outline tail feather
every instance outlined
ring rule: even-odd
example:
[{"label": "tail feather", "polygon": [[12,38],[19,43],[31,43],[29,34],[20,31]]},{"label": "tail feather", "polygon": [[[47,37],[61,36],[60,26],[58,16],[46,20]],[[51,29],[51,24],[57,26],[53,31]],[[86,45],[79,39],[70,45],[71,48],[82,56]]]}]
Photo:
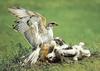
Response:
[{"label": "tail feather", "polygon": [[35,64],[37,61],[39,56],[40,48],[37,48],[36,50],[32,52],[28,58],[24,60],[25,63],[29,63],[27,62],[31,61],[31,64]]}]

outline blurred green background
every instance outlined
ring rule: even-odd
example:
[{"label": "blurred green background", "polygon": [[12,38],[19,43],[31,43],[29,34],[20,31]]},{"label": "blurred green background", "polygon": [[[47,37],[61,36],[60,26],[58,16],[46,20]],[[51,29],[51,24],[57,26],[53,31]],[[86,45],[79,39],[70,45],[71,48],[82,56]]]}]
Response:
[{"label": "blurred green background", "polygon": [[[15,17],[12,16],[8,11],[8,7],[16,6],[20,6],[29,10],[31,10],[37,12],[41,14],[47,18],[47,22],[54,21],[58,23],[59,25],[59,26],[54,28],[54,36],[58,36],[62,38],[67,42],[65,43],[73,44],[77,44],[81,41],[85,42],[86,43],[86,47],[92,51],[90,52],[94,52],[96,51],[100,52],[100,0],[0,0],[0,36],[0,65],[2,65],[3,64],[2,59],[9,60],[11,60],[17,54],[20,49],[18,48],[19,46],[18,42],[19,43],[24,47],[27,48],[31,47],[28,43],[24,38],[22,34],[14,31],[12,28],[12,24],[14,24]],[[99,71],[100,67],[97,65],[100,65],[100,61],[96,60],[94,61],[97,62],[93,64],[86,62],[89,64],[85,64],[86,66],[77,65],[73,65],[73,67],[72,68],[67,66],[67,67],[64,68],[65,70],[63,71],[75,71],[79,69],[83,69],[79,71]],[[61,66],[57,68],[59,69],[54,71],[61,71],[63,68],[63,67],[61,67]],[[88,66],[91,68],[89,69],[88,67],[87,69],[84,67]],[[1,69],[2,67],[2,66],[0,67]],[[52,68],[51,70],[53,70]],[[96,68],[93,68],[94,67]]]}]

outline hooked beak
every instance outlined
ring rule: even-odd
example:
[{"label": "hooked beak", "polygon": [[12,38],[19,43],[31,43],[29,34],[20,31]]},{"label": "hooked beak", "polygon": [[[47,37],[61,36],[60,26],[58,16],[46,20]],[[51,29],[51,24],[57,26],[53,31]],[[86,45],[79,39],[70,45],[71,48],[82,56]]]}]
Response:
[{"label": "hooked beak", "polygon": [[58,26],[59,25],[55,23],[54,26]]},{"label": "hooked beak", "polygon": [[54,22],[50,24],[54,25],[52,26],[58,26],[58,24]]}]

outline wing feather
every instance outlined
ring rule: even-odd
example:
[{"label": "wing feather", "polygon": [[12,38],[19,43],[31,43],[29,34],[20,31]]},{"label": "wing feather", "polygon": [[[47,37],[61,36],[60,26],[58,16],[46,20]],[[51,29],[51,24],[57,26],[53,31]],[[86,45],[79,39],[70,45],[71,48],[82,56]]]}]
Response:
[{"label": "wing feather", "polygon": [[[38,29],[39,27],[40,31],[44,32],[43,31],[45,30],[46,22],[46,18],[40,14],[36,12],[32,12],[32,11],[24,9],[25,8],[16,7],[12,7],[14,8],[8,8],[8,9],[12,14],[18,18],[28,17],[26,16],[30,17],[33,16],[31,17],[36,17],[37,16],[39,20],[38,24],[39,23]],[[33,19],[33,21],[36,21],[37,23],[37,21]]]},{"label": "wing feather", "polygon": [[14,15],[19,18],[25,17],[30,15],[27,14],[27,11],[25,9],[21,8],[13,7],[15,8],[8,8],[9,11]]}]

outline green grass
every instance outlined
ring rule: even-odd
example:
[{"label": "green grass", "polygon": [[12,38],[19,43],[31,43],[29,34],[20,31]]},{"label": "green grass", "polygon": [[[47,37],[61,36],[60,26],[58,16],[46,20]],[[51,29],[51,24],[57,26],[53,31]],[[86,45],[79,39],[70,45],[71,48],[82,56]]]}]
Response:
[{"label": "green grass", "polygon": [[[38,12],[44,16],[46,17],[48,22],[53,21],[57,22],[59,25],[59,26],[54,28],[54,32],[55,36],[58,36],[62,38],[66,41],[66,43],[74,44],[78,44],[81,41],[85,42],[87,47],[93,52],[98,51],[96,52],[100,52],[100,15],[100,0],[0,0],[0,37],[0,69],[1,71],[3,66],[4,68],[6,64],[11,62],[11,59],[18,55],[19,51],[19,46],[16,45],[19,43],[21,43],[27,50],[30,46],[26,40],[24,39],[23,35],[19,33],[14,31],[11,26],[11,25],[15,23],[13,21],[16,19],[9,13],[7,8],[15,5],[19,5],[20,6],[28,9],[34,11]],[[66,64],[66,63],[61,65],[59,64],[54,65],[52,66],[51,64],[50,68],[44,66],[44,68],[36,69],[35,71],[37,70],[42,71],[79,71],[99,71],[100,69],[99,64],[100,66],[100,62],[99,59],[94,59],[92,64],[90,60],[85,61],[81,62],[83,63],[83,65],[78,63],[79,64],[75,64],[69,65],[71,64]],[[14,67],[12,71],[19,71],[18,68]],[[28,71],[31,71],[31,69],[28,69]],[[22,69],[22,71],[26,70],[24,69]]]}]

